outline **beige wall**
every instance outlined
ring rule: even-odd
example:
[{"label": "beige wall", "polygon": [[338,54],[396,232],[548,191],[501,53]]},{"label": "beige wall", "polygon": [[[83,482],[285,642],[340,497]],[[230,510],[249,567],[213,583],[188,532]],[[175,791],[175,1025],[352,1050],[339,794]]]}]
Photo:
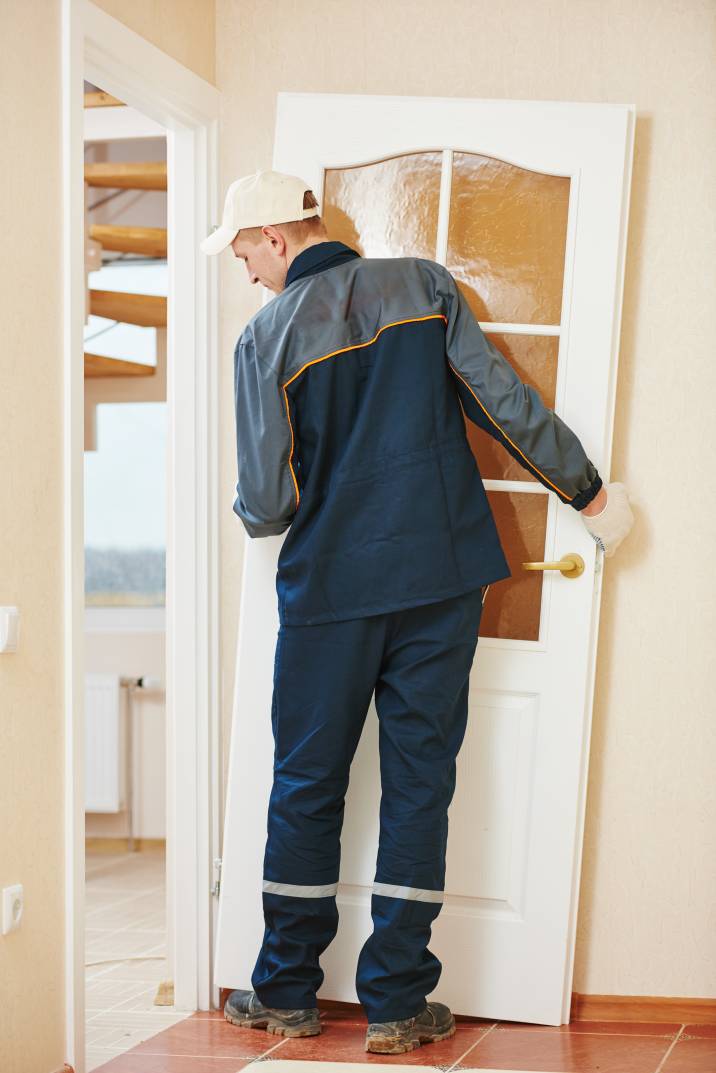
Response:
[{"label": "beige wall", "polygon": [[93,0],[96,5],[206,80],[213,83],[215,71],[215,0]]},{"label": "beige wall", "polygon": [[[708,914],[714,884],[713,704],[706,682],[714,623],[713,586],[708,584],[714,523],[709,466],[713,451],[715,268],[708,236],[713,233],[714,111],[713,57],[716,10],[708,0],[656,5],[644,0],[583,0],[579,4],[445,0],[439,12],[431,1],[317,0],[305,10],[282,0],[218,0],[218,82],[224,93],[223,180],[271,164],[276,91],[291,90],[635,102],[639,110],[612,475],[626,482],[637,502],[637,527],[615,560],[609,561],[604,585],[575,989],[585,992],[706,996],[715,952]],[[63,988],[62,427],[60,192],[60,0],[0,0],[3,155],[0,387],[3,435],[0,450],[0,602],[22,607],[22,643],[16,656],[0,655],[0,815],[12,819],[0,828],[0,886],[22,881],[26,903],[22,928],[0,940],[0,1029],[5,1073],[49,1073],[64,1062]],[[214,75],[213,3],[194,0],[104,0],[102,6],[207,79]],[[224,260],[222,485],[229,496],[235,479],[230,352],[242,323],[260,304],[241,267]],[[222,696],[228,726],[243,532],[237,518],[227,512],[223,531],[224,654]]]},{"label": "beige wall", "polygon": [[[716,93],[714,83],[716,7],[708,0],[655,4],[648,0],[582,0],[578,3],[472,0],[367,0],[345,3],[316,0],[298,16],[294,3],[257,0],[217,0],[217,83],[223,94],[223,182],[272,163],[276,92],[301,91],[512,98],[635,103],[638,117],[611,479],[624,481],[635,501],[636,525],[627,542],[607,565],[603,594],[574,989],[583,993],[713,996],[715,946],[712,903],[716,886],[714,746],[716,723],[709,671],[714,629],[712,458],[714,451],[716,268],[713,252]],[[244,321],[261,304],[258,289],[249,287],[243,265],[223,260],[223,486],[231,490],[235,477],[231,378],[233,345]],[[227,511],[224,520],[224,693],[228,725],[243,537],[241,522]]]},{"label": "beige wall", "polygon": [[[0,604],[17,604],[22,612],[20,651],[0,658],[0,887],[22,882],[25,892],[25,914],[20,929],[0,939],[0,1051],[4,1073],[50,1073],[64,1063],[64,872],[62,552],[63,487],[62,480],[61,229],[61,145],[60,0],[0,0],[0,122],[3,133],[0,220],[3,254],[0,264],[0,386],[2,441],[0,448]],[[214,0],[121,0],[99,3],[194,71],[213,81],[214,61]]]}]

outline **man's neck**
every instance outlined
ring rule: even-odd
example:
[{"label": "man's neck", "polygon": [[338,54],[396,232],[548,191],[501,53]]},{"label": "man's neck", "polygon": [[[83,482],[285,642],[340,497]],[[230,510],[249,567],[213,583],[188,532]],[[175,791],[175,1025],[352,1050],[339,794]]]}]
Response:
[{"label": "man's neck", "polygon": [[290,267],[291,262],[302,252],[312,246],[323,242],[330,241],[327,235],[322,237],[318,237],[310,240],[301,246],[294,249],[290,258],[287,262],[287,267]]}]

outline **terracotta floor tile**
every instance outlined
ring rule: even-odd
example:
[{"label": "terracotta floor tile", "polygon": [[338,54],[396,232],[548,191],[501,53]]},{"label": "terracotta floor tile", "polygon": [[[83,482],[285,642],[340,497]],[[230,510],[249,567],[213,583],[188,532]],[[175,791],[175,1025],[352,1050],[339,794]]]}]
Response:
[{"label": "terracotta floor tile", "polygon": [[683,1037],[708,1038],[716,1037],[716,1023],[710,1024],[685,1024],[683,1027]]},{"label": "terracotta floor tile", "polygon": [[[709,1038],[694,1038],[690,1032],[685,1038],[681,1037],[675,1043],[659,1073],[714,1073],[716,1069],[716,1033],[712,1032]],[[687,1026],[691,1029],[704,1028],[709,1026]]]},{"label": "terracotta floor tile", "polygon": [[660,1036],[601,1033],[565,1032],[556,1027],[542,1026],[540,1030],[508,1028],[497,1029],[488,1033],[461,1061],[466,1068],[512,1070],[549,1071],[549,1073],[653,1073],[673,1041]]},{"label": "terracotta floor tile", "polygon": [[[370,1053],[365,1051],[365,1038],[367,1023],[358,1024],[335,1020],[326,1022],[321,1036],[287,1039],[280,1052],[275,1054],[275,1058],[318,1063],[322,1061],[364,1063],[368,1065],[390,1062],[391,1056]],[[448,1039],[424,1045],[408,1053],[391,1057],[396,1064],[447,1067],[462,1057],[489,1029],[481,1025],[458,1025],[455,1035]]]},{"label": "terracotta floor tile", "polygon": [[681,1026],[675,1023],[582,1021],[562,1026],[529,1025],[520,1022],[458,1021],[456,1034],[447,1041],[425,1045],[405,1055],[385,1056],[364,1051],[367,1021],[361,1009],[321,1009],[322,1034],[316,1037],[280,1038],[259,1030],[237,1028],[226,1021],[221,1010],[199,1011],[95,1069],[94,1073],[234,1073],[254,1063],[256,1069],[277,1061],[305,1062],[306,1073],[315,1065],[317,1072],[324,1063],[352,1062],[367,1066],[431,1067],[442,1070],[532,1070],[547,1073],[654,1073],[659,1066],[659,1073],[716,1073],[716,1024],[687,1025],[677,1040]]},{"label": "terracotta floor tile", "polygon": [[625,1035],[646,1035],[663,1037],[671,1039],[676,1037],[682,1028],[680,1023],[608,1021],[573,1021],[563,1026],[554,1026],[507,1021],[498,1021],[496,1030],[516,1029],[527,1031],[558,1033],[595,1033]]},{"label": "terracotta floor tile", "polygon": [[268,1050],[283,1042],[283,1038],[269,1034],[263,1030],[238,1028],[222,1018],[199,1018],[191,1016],[154,1036],[133,1049],[136,1054],[144,1053],[182,1055],[202,1055],[220,1058],[252,1058],[263,1054]]},{"label": "terracotta floor tile", "polygon": [[361,1062],[305,1061],[298,1059],[285,1060],[279,1058],[259,1059],[245,1067],[244,1073],[314,1073],[350,1073],[437,1073],[441,1071],[452,1073],[481,1073],[481,1071],[470,1069],[459,1064],[439,1065],[407,1065],[401,1062],[401,1055],[383,1055],[383,1061],[377,1064]]}]

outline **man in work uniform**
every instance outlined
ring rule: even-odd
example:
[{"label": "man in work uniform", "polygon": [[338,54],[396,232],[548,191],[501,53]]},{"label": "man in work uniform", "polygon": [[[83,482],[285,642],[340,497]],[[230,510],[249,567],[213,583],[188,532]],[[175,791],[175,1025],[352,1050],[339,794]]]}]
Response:
[{"label": "man in work uniform", "polygon": [[468,687],[486,586],[511,576],[465,428],[462,409],[564,503],[581,512],[592,535],[610,556],[633,523],[624,486],[604,483],[575,434],[516,373],[481,330],[450,273],[439,263],[419,257],[365,258],[342,242],[328,240],[315,197],[299,177],[261,170],[232,183],[227,192],[222,225],[201,243],[208,255],[228,247],[245,262],[251,283],[260,282],[276,295],[250,319],[236,343],[234,359],[238,481],[234,509],[251,538],[288,532],[280,550],[276,580],[279,617],[271,714],[275,749],[263,877],[264,937],[251,980],[254,989],[231,991],[223,1011],[231,1022],[288,1035],[312,1035],[322,1031],[315,995],[324,978],[318,959],[336,934],[341,825],[350,767],[373,693],[378,717],[381,780],[380,835],[371,905],[373,928],[359,955],[355,986],[368,1021],[366,1050],[393,1054],[454,1034],[456,1021],[446,1005],[425,1000],[438,981],[442,965],[426,944],[443,899],[449,807],[455,787],[456,757],[466,730]]}]

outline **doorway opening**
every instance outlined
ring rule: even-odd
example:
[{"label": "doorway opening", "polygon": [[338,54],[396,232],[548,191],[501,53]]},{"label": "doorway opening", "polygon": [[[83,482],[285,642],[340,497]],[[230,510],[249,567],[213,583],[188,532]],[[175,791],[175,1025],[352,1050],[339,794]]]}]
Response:
[{"label": "doorway opening", "polygon": [[173,950],[168,941],[166,765],[166,487],[168,244],[166,131],[138,113],[131,124],[124,104],[98,86],[84,82],[85,136],[84,144],[86,317],[84,338],[85,666],[85,1061],[87,1073],[188,1015],[173,1007]]},{"label": "doorway opening", "polygon": [[[92,4],[65,0],[63,11],[65,492],[66,933],[67,1059],[79,1073],[98,1065],[85,1024],[99,1010],[97,993],[85,993],[85,973],[93,969],[121,990],[116,965],[159,969],[144,991],[158,1024],[138,1029],[150,1036],[174,1019],[219,1005],[211,977],[216,902],[213,862],[219,855],[220,744],[218,699],[217,272],[197,248],[216,217],[218,92],[208,84]],[[139,997],[128,993],[110,1005],[127,1010]],[[88,108],[87,93],[106,99]]]}]

